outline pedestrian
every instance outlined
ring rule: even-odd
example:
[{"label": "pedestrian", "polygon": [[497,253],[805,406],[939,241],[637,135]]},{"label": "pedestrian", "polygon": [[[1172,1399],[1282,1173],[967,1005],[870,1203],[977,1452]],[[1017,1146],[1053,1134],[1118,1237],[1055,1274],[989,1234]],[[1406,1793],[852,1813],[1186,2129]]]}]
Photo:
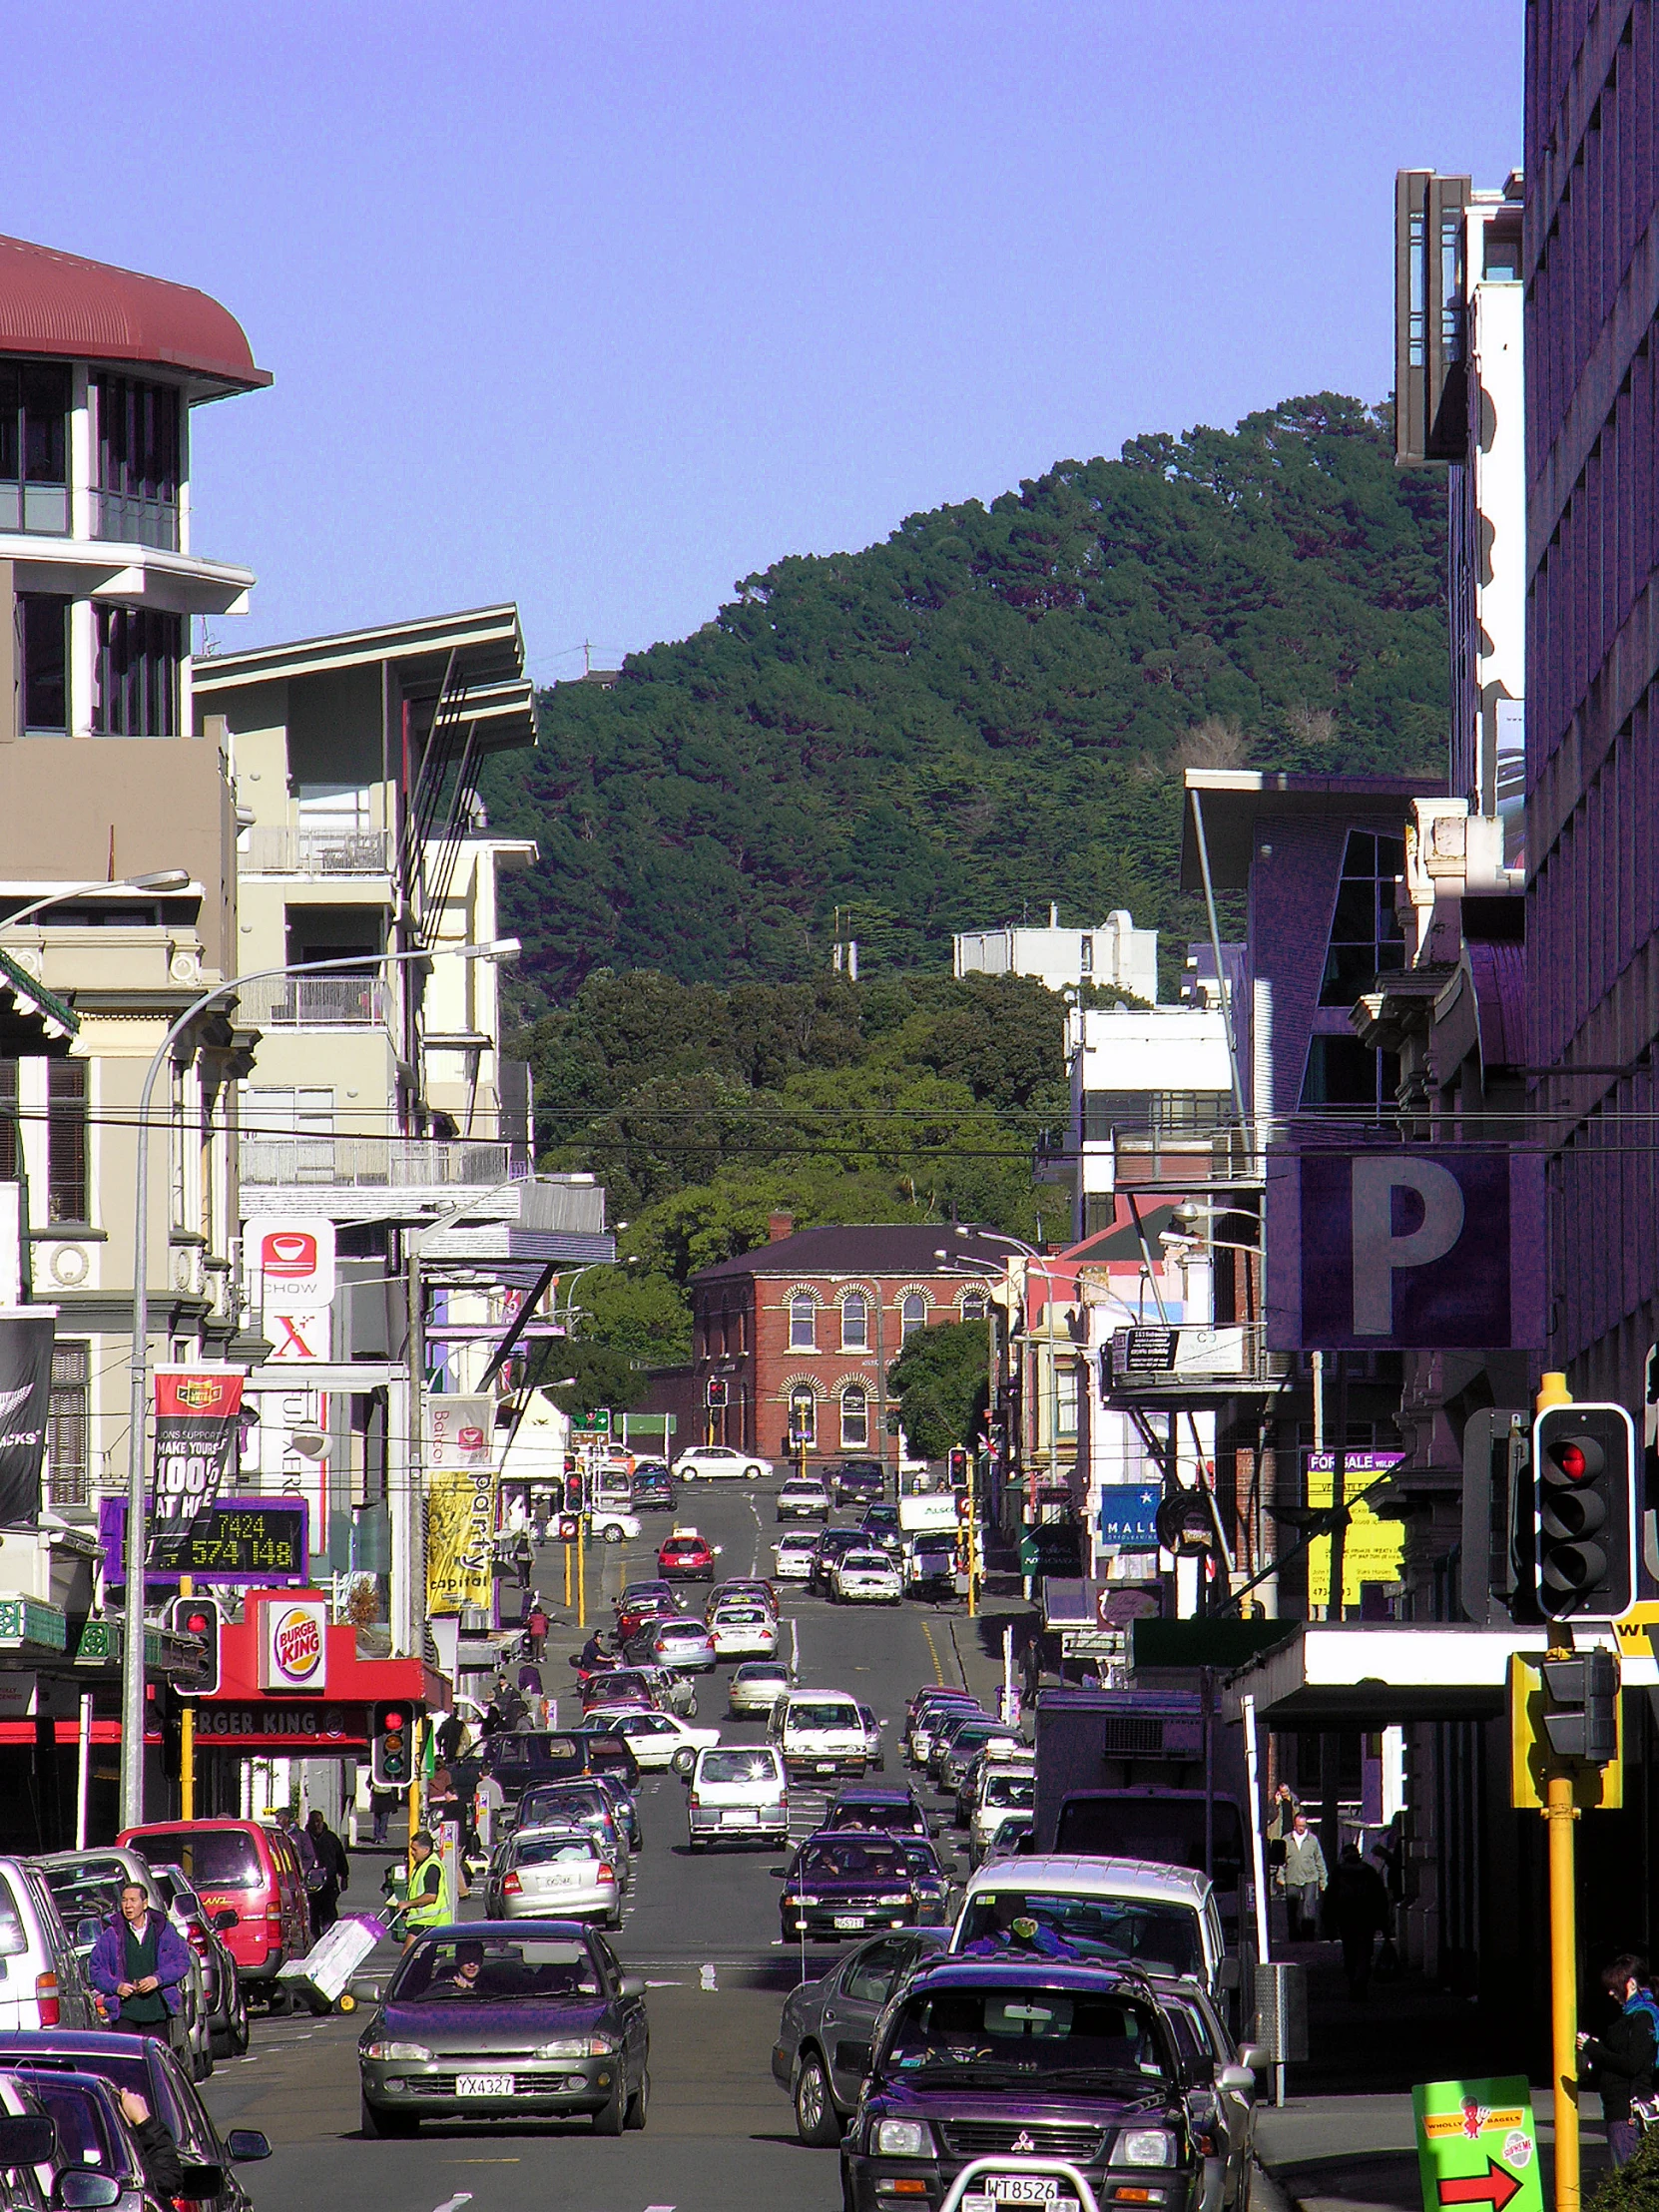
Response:
[{"label": "pedestrian", "polygon": [[1318,1934],[1320,1901],[1330,1878],[1320,1841],[1310,1828],[1306,1816],[1299,1807],[1292,1822],[1291,1832],[1286,1838],[1285,1886],[1288,1903],[1291,1940],[1314,1938]]},{"label": "pedestrian", "polygon": [[535,1592],[526,1622],[529,1656],[532,1661],[539,1663],[544,1655],[545,1643],[550,1630],[551,1622],[539,1594]]},{"label": "pedestrian", "polygon": [[411,1841],[410,1854],[409,1905],[405,1917],[409,1944],[425,1930],[445,1925],[453,1917],[447,1874],[443,1861],[435,1855],[432,1836],[427,1830],[417,1830]]},{"label": "pedestrian", "polygon": [[1632,2099],[1653,2095],[1659,2007],[1642,1983],[1643,1962],[1637,1954],[1623,1953],[1602,1970],[1601,1987],[1621,2010],[1597,2037],[1580,2030],[1576,2040],[1580,2058],[1592,2072],[1601,2096],[1607,2141],[1613,2167],[1623,2167],[1634,2154],[1641,2137],[1641,2123],[1632,2115]]},{"label": "pedestrian", "polygon": [[129,1880],[120,1892],[119,1911],[106,1922],[90,1954],[89,1977],[104,1997],[107,2026],[175,2044],[178,2036],[173,2024],[182,2014],[181,1986],[190,1974],[191,1954],[186,1942],[167,1916],[154,1907],[145,1885]]},{"label": "pedestrian", "polygon": [[486,1770],[481,1774],[474,1793],[474,1818],[480,1850],[487,1859],[493,1850],[496,1817],[505,1809],[505,1795],[501,1785],[494,1775]]},{"label": "pedestrian", "polygon": [[319,1808],[312,1808],[305,1827],[323,1878],[310,1900],[313,1936],[320,1937],[338,1920],[338,1899],[349,1886],[349,1859],[343,1841],[329,1829]]},{"label": "pedestrian", "polygon": [[435,1740],[437,1756],[446,1764],[451,1764],[461,1757],[466,1745],[467,1735],[466,1723],[458,1711],[450,1711],[436,1729]]},{"label": "pedestrian", "polygon": [[1300,1802],[1287,1783],[1281,1782],[1276,1790],[1270,1811],[1270,1816],[1264,1833],[1269,1840],[1281,1841],[1288,1837],[1300,1808]]},{"label": "pedestrian", "polygon": [[534,1568],[534,1555],[528,1532],[522,1529],[514,1539],[513,1556],[516,1564],[519,1586],[522,1592],[529,1592]]},{"label": "pedestrian", "polygon": [[544,1686],[540,1667],[531,1660],[525,1660],[518,1669],[517,1686],[521,1694],[532,1701],[543,1696]]},{"label": "pedestrian", "polygon": [[397,1806],[402,1792],[378,1785],[370,1785],[370,1803],[373,1824],[371,1841],[376,1848],[386,1845],[390,1815]]},{"label": "pedestrian", "polygon": [[1363,2000],[1369,1988],[1376,1936],[1389,1933],[1390,1913],[1385,1884],[1376,1867],[1363,1859],[1356,1844],[1344,1847],[1331,1888],[1332,1913],[1341,1942],[1351,1997]]},{"label": "pedestrian", "polygon": [[426,1807],[428,1821],[435,1827],[448,1822],[460,1823],[460,1805],[452,1774],[447,1766],[440,1764],[434,1770],[427,1784]]}]

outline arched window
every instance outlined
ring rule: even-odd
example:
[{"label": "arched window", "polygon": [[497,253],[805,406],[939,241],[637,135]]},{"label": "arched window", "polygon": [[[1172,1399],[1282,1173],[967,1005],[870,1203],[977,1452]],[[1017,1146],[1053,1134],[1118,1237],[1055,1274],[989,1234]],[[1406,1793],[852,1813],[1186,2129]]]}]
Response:
[{"label": "arched window", "polygon": [[811,1296],[796,1296],[790,1302],[790,1346],[792,1350],[816,1350],[816,1327],[817,1303]]},{"label": "arched window", "polygon": [[868,1445],[868,1398],[864,1388],[857,1384],[847,1384],[840,1393],[840,1443],[842,1448],[862,1448]]},{"label": "arched window", "polygon": [[926,1327],[926,1302],[919,1293],[911,1293],[903,1299],[901,1307],[901,1341],[906,1342],[915,1334]]},{"label": "arched window", "polygon": [[965,1322],[979,1322],[986,1319],[988,1308],[986,1295],[982,1291],[971,1290],[963,1294],[960,1305],[961,1318]]},{"label": "arched window", "polygon": [[853,1292],[846,1295],[841,1302],[841,1349],[865,1350],[868,1343],[868,1305],[862,1293]]}]

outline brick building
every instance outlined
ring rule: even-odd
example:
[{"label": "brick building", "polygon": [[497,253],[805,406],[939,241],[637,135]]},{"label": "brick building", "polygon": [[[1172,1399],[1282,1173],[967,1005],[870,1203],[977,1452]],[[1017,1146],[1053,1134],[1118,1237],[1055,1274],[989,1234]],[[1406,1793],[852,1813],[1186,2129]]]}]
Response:
[{"label": "brick building", "polygon": [[[867,1453],[892,1461],[897,1446],[886,1434],[886,1374],[907,1339],[924,1327],[986,1317],[990,1291],[1004,1273],[1011,1244],[994,1233],[939,1224],[828,1225],[796,1233],[789,1215],[776,1215],[768,1244],[702,1271],[691,1279],[695,1353],[690,1371],[678,1371],[681,1443],[713,1434],[714,1440],[779,1458],[787,1457],[791,1394],[810,1391],[813,1416],[808,1456],[821,1459]],[[709,1382],[726,1383],[726,1406],[708,1411]]]}]

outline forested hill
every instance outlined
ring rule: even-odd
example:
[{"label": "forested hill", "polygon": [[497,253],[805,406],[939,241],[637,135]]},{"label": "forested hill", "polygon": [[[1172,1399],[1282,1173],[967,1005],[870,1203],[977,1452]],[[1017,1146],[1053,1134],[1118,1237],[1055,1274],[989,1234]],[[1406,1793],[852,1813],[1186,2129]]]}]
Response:
[{"label": "forested hill", "polygon": [[688,981],[790,980],[827,966],[831,906],[852,904],[862,960],[877,967],[947,968],[951,929],[1042,912],[1051,897],[1073,923],[1121,906],[1179,936],[1199,927],[1175,886],[1181,768],[1190,765],[1411,771],[1439,761],[1445,704],[1444,489],[1436,473],[1395,471],[1387,415],[1330,393],[1246,417],[1235,430],[1137,437],[1112,461],[1066,462],[985,507],[974,501],[907,518],[886,541],[854,554],[781,559],[691,638],[630,658],[614,688],[569,683],[544,695],[539,753],[492,764],[483,785],[493,828],[538,838],[541,864],[509,889],[527,1005],[565,1000],[593,968],[653,968]]}]

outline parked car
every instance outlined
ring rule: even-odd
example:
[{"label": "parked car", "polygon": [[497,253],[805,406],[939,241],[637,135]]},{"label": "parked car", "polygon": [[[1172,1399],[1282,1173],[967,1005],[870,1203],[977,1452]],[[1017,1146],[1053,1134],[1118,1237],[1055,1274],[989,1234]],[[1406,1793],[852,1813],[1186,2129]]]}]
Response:
[{"label": "parked car", "polygon": [[1218,2008],[1194,1982],[1152,1976],[1152,1985],[1174,2035],[1197,2145],[1204,2159],[1203,2191],[1199,2212],[1248,2212],[1258,2072],[1267,2059],[1259,2045],[1247,2042],[1236,2046]]},{"label": "parked car", "polygon": [[688,1842],[694,1853],[715,1842],[785,1841],[788,1835],[789,1803],[786,1769],[782,1756],[774,1746],[722,1746],[701,1751],[688,1781]]},{"label": "parked car", "polygon": [[673,1471],[678,1481],[744,1478],[752,1481],[770,1477],[774,1470],[771,1462],[755,1453],[747,1453],[717,1445],[695,1445],[684,1451],[674,1463]]},{"label": "parked car", "polygon": [[676,1529],[660,1547],[658,1554],[658,1571],[665,1579],[714,1581],[715,1555],[711,1546],[695,1529]]},{"label": "parked car", "polygon": [[774,1546],[774,1571],[780,1581],[810,1582],[813,1577],[818,1538],[814,1535],[797,1532],[782,1536]]},{"label": "parked car", "polygon": [[992,1771],[1021,1771],[1029,1777],[1035,1773],[1035,1751],[1021,1738],[1017,1726],[1009,1729],[1011,1741],[1004,1743],[995,1738],[980,1747],[960,1774],[955,1791],[954,1823],[966,1829],[982,1794],[986,1775]]},{"label": "parked car", "polygon": [[364,2029],[358,2045],[363,2133],[376,2137],[414,2134],[423,2116],[472,2122],[591,2114],[595,2133],[613,2136],[646,2124],[649,2093],[649,2035],[643,1978],[626,1972],[602,1935],[577,1921],[480,1922],[428,1936],[405,1951]]},{"label": "parked car", "polygon": [[851,1503],[865,1504],[882,1500],[886,1493],[886,1476],[881,1461],[871,1458],[848,1458],[837,1462],[830,1472],[835,1504],[840,1505]]},{"label": "parked car", "polygon": [[616,1498],[608,1498],[595,1503],[589,1517],[591,1532],[601,1541],[614,1544],[635,1539],[641,1534],[643,1523],[628,1503]]},{"label": "parked car", "polygon": [[778,1699],[793,1686],[793,1676],[787,1662],[775,1658],[745,1662],[737,1667],[728,1683],[728,1699],[731,1718],[737,1719],[769,1716]]},{"label": "parked car", "polygon": [[622,1924],[622,1885],[616,1860],[608,1855],[590,1830],[575,1826],[564,1828],[539,1827],[514,1833],[492,1858],[484,1889],[484,1914],[488,1920],[504,1920],[560,1918],[590,1920],[614,1930]]},{"label": "parked car", "polygon": [[987,1766],[982,1772],[980,1789],[968,1823],[970,1864],[975,1867],[985,1858],[996,1855],[1011,1824],[1021,1816],[1034,1817],[1035,1777],[1031,1770],[997,1763]]},{"label": "parked car", "polygon": [[785,1942],[836,1940],[843,1936],[911,1926],[917,1920],[917,1895],[902,1842],[881,1832],[817,1832],[803,1843],[786,1871],[780,1905],[782,1936]]},{"label": "parked car", "polygon": [[666,1771],[680,1759],[693,1759],[697,1751],[720,1743],[720,1729],[695,1726],[670,1714],[657,1712],[649,1714],[631,1713],[619,1716],[612,1724],[616,1732],[626,1737],[643,1772]]},{"label": "parked car", "polygon": [[936,1782],[940,1764],[957,1735],[966,1727],[992,1725],[991,1716],[978,1708],[953,1708],[942,1716],[932,1728],[925,1763],[925,1772]]},{"label": "parked car", "polygon": [[773,2076],[791,2095],[800,2141],[814,2148],[838,2145],[871,2061],[874,2029],[879,2015],[909,1970],[943,1946],[944,1932],[930,1928],[887,1934],[862,1943],[822,1977],[800,1983],[785,2001],[772,2057]]},{"label": "parked car", "polygon": [[964,1712],[979,1713],[984,1710],[970,1691],[942,1689],[925,1690],[911,1700],[906,1716],[905,1737],[907,1755],[914,1766],[925,1768],[931,1749],[933,1737],[947,1715]]},{"label": "parked car", "polygon": [[974,1759],[986,1752],[1011,1753],[1025,1748],[1018,1729],[997,1721],[969,1722],[957,1730],[937,1764],[936,1777],[941,1793],[954,1797]]},{"label": "parked car", "polygon": [[[84,1970],[103,1928],[119,1916],[122,1887],[131,1881],[142,1884],[160,1910],[166,1913],[190,1950],[190,1971],[180,1989],[179,2031],[196,2081],[209,2077],[214,2065],[213,2000],[203,1955],[191,1938],[187,1914],[177,1907],[177,1891],[165,1870],[153,1868],[134,1851],[108,1847],[97,1852],[44,1855],[34,1862],[44,1877]],[[86,2025],[102,2025],[102,2014],[96,2011]]]},{"label": "parked car", "polygon": [[675,1671],[694,1674],[714,1671],[717,1658],[717,1646],[710,1629],[704,1620],[693,1616],[660,1622],[653,1639],[653,1654],[656,1664]]},{"label": "parked car", "polygon": [[769,1609],[757,1601],[746,1599],[733,1599],[724,1602],[711,1613],[708,1628],[718,1659],[730,1659],[774,1656],[778,1641],[778,1623]]},{"label": "parked car", "polygon": [[244,1986],[263,1994],[274,2008],[285,2010],[289,1993],[276,1981],[280,1965],[309,1951],[312,1939],[308,1899],[296,1851],[290,1840],[275,1827],[251,1821],[217,1819],[149,1824],[117,1835],[116,1844],[130,1847],[148,1865],[178,1865],[215,1921],[229,1911],[239,1916],[224,1932]]},{"label": "parked car", "polygon": [[775,1499],[775,1517],[780,1523],[789,1520],[816,1520],[827,1523],[830,1509],[830,1496],[823,1481],[817,1476],[791,1475],[781,1486]]},{"label": "parked car", "polygon": [[0,2026],[19,2029],[90,2028],[98,2024],[96,2001],[71,1933],[67,1930],[42,1869],[24,1860],[0,1857]]},{"label": "parked car", "polygon": [[898,1604],[903,1594],[902,1578],[897,1567],[884,1553],[866,1548],[850,1548],[835,1561],[830,1573],[829,1594],[832,1603],[864,1602]]},{"label": "parked car", "polygon": [[89,2073],[16,2070],[0,2076],[0,2103],[8,2113],[37,2112],[50,2119],[57,2132],[52,2166],[25,2169],[36,2188],[20,2191],[14,2186],[25,2177],[15,2169],[5,2178],[14,2185],[0,2196],[9,2212],[41,2212],[64,2194],[54,2186],[58,2176],[72,2172],[100,2174],[115,2184],[115,2212],[150,2212],[155,2201],[136,2136],[120,2105],[119,2094],[110,2082]]},{"label": "parked car", "polygon": [[868,1762],[867,1736],[855,1701],[843,1692],[796,1689],[775,1705],[769,1725],[769,1739],[781,1751],[790,1780],[842,1774],[862,1776]]},{"label": "parked car", "polygon": [[635,1512],[672,1510],[676,1504],[677,1491],[672,1470],[667,1460],[641,1460],[636,1463],[631,1486],[631,1502]]}]

